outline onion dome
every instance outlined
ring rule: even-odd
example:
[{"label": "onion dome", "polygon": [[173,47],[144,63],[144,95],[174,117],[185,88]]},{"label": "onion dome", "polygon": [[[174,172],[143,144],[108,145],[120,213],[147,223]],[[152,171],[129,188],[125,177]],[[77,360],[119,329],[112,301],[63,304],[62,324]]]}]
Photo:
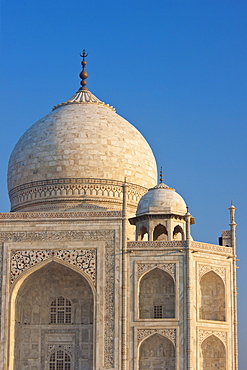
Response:
[{"label": "onion dome", "polygon": [[10,157],[8,171],[8,187],[12,211],[66,210],[80,207],[87,208],[121,209],[122,187],[123,182],[128,183],[129,199],[129,206],[135,209],[138,201],[148,188],[155,185],[157,176],[156,162],[152,150],[142,135],[132,124],[116,113],[114,108],[102,102],[86,88],[86,54],[84,50],[82,56],[81,88],[67,101],[54,107],[53,111],[30,127],[23,135],[17,143]]}]

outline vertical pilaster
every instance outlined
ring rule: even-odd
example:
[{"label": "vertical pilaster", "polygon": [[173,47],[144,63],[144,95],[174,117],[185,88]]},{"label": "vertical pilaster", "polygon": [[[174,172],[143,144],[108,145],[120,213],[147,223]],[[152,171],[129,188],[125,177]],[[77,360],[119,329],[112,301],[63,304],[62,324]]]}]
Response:
[{"label": "vertical pilaster", "polygon": [[235,221],[235,211],[236,209],[233,204],[229,207],[230,215],[230,220],[231,242],[231,246],[233,250],[233,288],[232,286],[233,292],[233,309],[234,331],[234,370],[238,370],[238,348],[237,327],[237,296],[236,275],[236,227],[237,225]]},{"label": "vertical pilaster", "polygon": [[192,368],[191,349],[191,327],[192,323],[191,302],[191,291],[192,287],[191,278],[191,261],[190,240],[190,222],[191,216],[188,210],[185,216],[186,220],[186,325],[185,325],[187,333],[186,344],[187,342],[187,370],[195,370]]},{"label": "vertical pilaster", "polygon": [[128,280],[127,259],[127,224],[128,220],[127,215],[127,195],[128,186],[125,182],[122,186],[123,190],[122,216],[122,330],[121,353],[121,370],[128,370],[128,343],[127,320],[127,309],[128,305],[127,301],[128,297],[128,283],[127,278]]}]

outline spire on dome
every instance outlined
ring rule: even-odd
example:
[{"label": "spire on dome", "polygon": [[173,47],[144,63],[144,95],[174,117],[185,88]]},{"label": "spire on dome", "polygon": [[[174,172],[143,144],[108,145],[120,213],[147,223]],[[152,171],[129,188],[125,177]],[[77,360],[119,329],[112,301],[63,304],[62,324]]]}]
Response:
[{"label": "spire on dome", "polygon": [[83,59],[81,63],[82,67],[82,70],[79,75],[81,79],[81,81],[80,83],[82,87],[78,90],[88,90],[86,86],[87,85],[87,81],[86,80],[88,77],[88,73],[86,71],[86,67],[87,61],[86,63],[85,59],[88,55],[85,50],[84,48],[81,55],[80,53],[80,55]]},{"label": "spire on dome", "polygon": [[163,175],[162,168],[161,166],[160,175],[160,183],[163,183]]}]

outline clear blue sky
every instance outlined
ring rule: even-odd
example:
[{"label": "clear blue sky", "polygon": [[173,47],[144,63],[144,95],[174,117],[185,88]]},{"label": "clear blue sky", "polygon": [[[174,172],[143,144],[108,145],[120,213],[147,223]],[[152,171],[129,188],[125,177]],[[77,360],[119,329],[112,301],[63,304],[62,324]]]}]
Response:
[{"label": "clear blue sky", "polygon": [[1,13],[1,73],[0,178],[0,211],[5,212],[9,210],[6,183],[7,162],[12,149],[23,132],[33,123],[51,111],[52,107],[70,97],[79,87],[80,58],[79,54],[84,47],[88,52],[88,88],[100,99],[116,107],[118,113],[130,121],[144,134],[154,151],[159,166],[163,166],[165,182],[176,189],[185,199],[197,223],[191,228],[195,240],[217,243],[221,230],[228,229],[229,218],[228,207],[232,199],[237,207],[239,267],[238,274],[239,298],[239,324],[240,370],[245,370],[247,361],[247,317],[246,313],[247,299],[247,254],[245,229],[247,202],[246,192],[247,174],[246,158],[247,154],[246,136],[247,108],[246,100],[247,84],[247,1],[207,0],[154,0],[110,1],[94,0],[88,1],[74,0],[66,1],[2,0]]}]

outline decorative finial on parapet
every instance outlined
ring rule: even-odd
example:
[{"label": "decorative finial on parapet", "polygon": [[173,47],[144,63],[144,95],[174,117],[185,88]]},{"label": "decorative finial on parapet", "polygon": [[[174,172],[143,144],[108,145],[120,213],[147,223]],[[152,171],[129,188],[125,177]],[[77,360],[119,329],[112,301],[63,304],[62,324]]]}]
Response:
[{"label": "decorative finial on parapet", "polygon": [[162,168],[161,166],[160,175],[160,183],[163,183],[163,175]]},{"label": "decorative finial on parapet", "polygon": [[80,90],[88,90],[86,86],[87,84],[86,80],[88,77],[88,73],[86,71],[86,67],[87,61],[86,63],[85,59],[88,55],[85,50],[84,48],[82,52],[80,55],[83,59],[81,63],[82,67],[82,70],[79,75],[81,79],[81,81],[80,83],[82,87],[81,86]]},{"label": "decorative finial on parapet", "polygon": [[236,209],[234,205],[233,201],[231,201],[231,206],[229,207],[230,215],[230,225],[236,225],[235,220],[235,211]]}]

